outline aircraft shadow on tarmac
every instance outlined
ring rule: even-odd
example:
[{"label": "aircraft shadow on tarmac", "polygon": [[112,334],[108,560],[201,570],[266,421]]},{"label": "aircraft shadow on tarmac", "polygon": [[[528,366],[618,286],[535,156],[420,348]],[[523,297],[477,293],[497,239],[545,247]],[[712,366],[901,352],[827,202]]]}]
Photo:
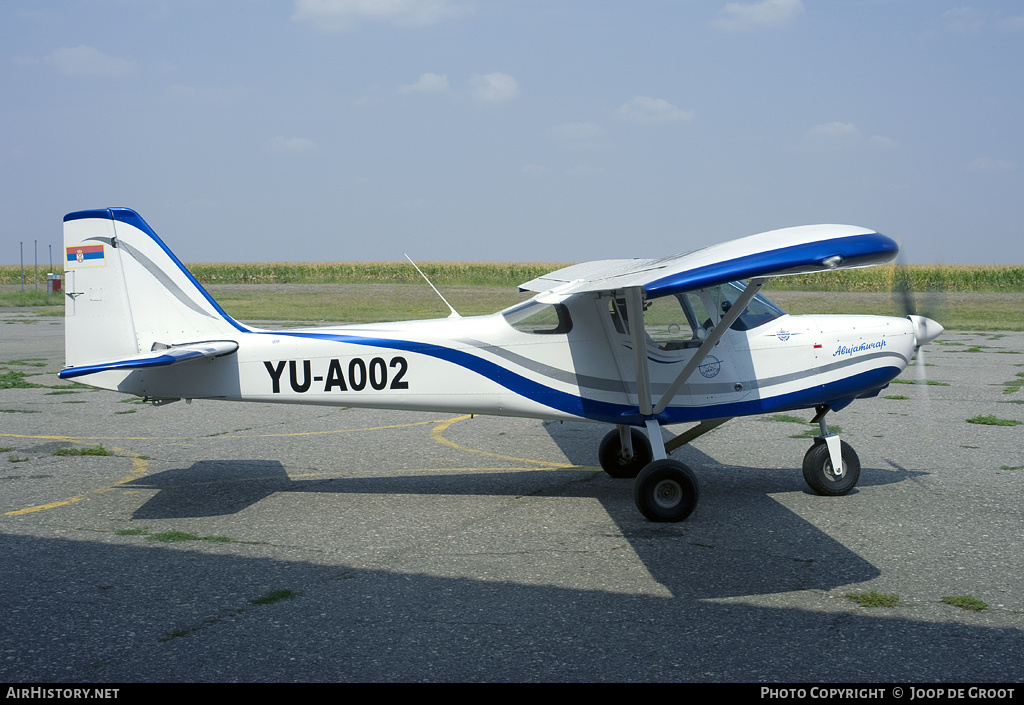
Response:
[{"label": "aircraft shadow on tarmac", "polygon": [[[651,524],[642,519],[633,506],[631,480],[613,480],[596,468],[592,473],[573,469],[432,473],[403,476],[342,477],[292,480],[279,460],[233,460],[201,461],[188,468],[160,472],[128,483],[130,487],[160,490],[133,513],[133,520],[189,518],[233,515],[277,492],[395,495],[446,496],[530,496],[591,498],[599,501],[655,579],[676,595],[715,597],[775,593],[807,589],[829,590],[838,586],[877,578],[879,570],[769,495],[804,490],[799,470],[778,470],[724,466],[690,445],[673,454],[697,470],[702,482],[702,504],[688,521],[680,524]],[[579,429],[552,423],[547,430],[571,462],[592,467],[592,438],[580,437]],[[865,484],[886,484],[924,473],[864,469]],[[342,510],[337,520],[342,525],[346,518]]]}]

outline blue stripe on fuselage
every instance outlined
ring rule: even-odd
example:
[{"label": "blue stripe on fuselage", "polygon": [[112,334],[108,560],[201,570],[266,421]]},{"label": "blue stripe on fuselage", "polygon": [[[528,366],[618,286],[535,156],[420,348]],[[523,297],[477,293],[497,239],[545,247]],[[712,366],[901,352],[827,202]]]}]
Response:
[{"label": "blue stripe on fuselage", "polygon": [[[331,333],[267,331],[263,334],[282,335],[398,350],[425,355],[449,362],[476,373],[523,397],[562,412],[590,420],[619,424],[642,425],[645,419],[636,406],[599,401],[557,390],[523,376],[499,365],[464,351],[433,344],[383,338],[372,338]],[[844,402],[882,386],[902,372],[897,366],[887,366],[828,383],[789,393],[765,398],[704,406],[671,406],[655,418],[662,424],[669,424],[698,421],[710,418],[751,415],[804,408],[832,402]]]}]

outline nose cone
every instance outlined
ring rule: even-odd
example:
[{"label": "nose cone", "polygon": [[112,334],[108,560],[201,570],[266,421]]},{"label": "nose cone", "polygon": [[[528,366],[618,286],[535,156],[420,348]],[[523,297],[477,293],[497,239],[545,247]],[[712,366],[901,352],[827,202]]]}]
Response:
[{"label": "nose cone", "polygon": [[943,326],[931,319],[921,316],[913,315],[909,315],[908,318],[912,322],[915,336],[915,347],[928,343],[938,337],[944,330]]}]

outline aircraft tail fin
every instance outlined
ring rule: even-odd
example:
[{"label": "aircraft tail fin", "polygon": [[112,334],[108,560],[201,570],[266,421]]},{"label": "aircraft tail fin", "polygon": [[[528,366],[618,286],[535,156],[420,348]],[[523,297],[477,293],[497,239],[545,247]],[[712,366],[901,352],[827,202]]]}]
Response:
[{"label": "aircraft tail fin", "polygon": [[70,213],[64,217],[65,273],[65,340],[66,368],[116,361],[179,343],[231,339],[247,329],[227,315],[135,211],[125,208],[110,208]]}]

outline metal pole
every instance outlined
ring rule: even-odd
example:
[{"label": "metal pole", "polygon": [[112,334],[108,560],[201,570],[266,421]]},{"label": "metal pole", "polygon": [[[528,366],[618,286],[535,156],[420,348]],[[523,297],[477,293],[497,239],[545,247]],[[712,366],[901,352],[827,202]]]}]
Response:
[{"label": "metal pole", "polygon": [[37,244],[37,240],[34,240],[34,272],[35,290],[38,290],[38,263]]},{"label": "metal pole", "polygon": [[23,294],[24,292],[24,270],[23,247],[23,240],[19,244],[19,248],[21,264],[21,288]]}]

